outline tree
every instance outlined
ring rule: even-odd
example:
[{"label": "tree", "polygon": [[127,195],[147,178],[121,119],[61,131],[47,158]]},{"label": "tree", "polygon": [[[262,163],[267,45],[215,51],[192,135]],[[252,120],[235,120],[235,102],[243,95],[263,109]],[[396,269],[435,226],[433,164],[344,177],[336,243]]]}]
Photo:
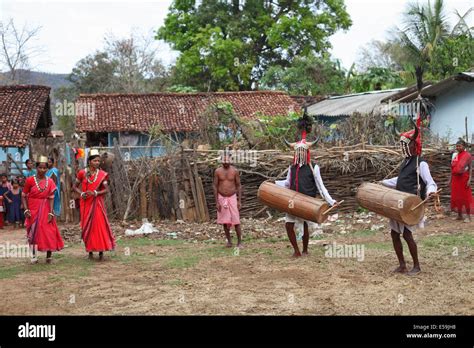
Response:
[{"label": "tree", "polygon": [[68,79],[73,83],[73,88],[78,93],[105,93],[109,92],[126,93],[140,93],[162,91],[170,86],[170,71],[156,57],[156,48],[152,47],[153,40],[145,38],[139,38],[133,34],[129,37],[118,39],[112,36],[106,37],[104,49],[96,52],[80,60],[73,69]]},{"label": "tree", "polygon": [[406,52],[399,42],[393,41],[384,41],[372,40],[359,50],[356,65],[358,71],[365,72],[374,67],[390,69],[396,71],[400,71],[408,60]]},{"label": "tree", "polygon": [[351,80],[351,90],[357,93],[375,90],[380,90],[404,87],[404,82],[399,73],[387,68],[370,67],[367,71],[355,75]]},{"label": "tree", "polygon": [[474,42],[473,38],[474,28],[469,26],[465,20],[474,10],[474,8],[470,8],[464,15],[459,14],[459,11],[454,11],[459,20],[454,26],[449,36],[445,38],[441,45],[439,45],[435,48],[429,70],[432,75],[442,79],[459,72],[466,71],[472,69],[474,65]]},{"label": "tree", "polygon": [[[156,57],[156,49],[151,46],[155,39],[138,38],[133,34],[127,38],[117,39],[111,36],[107,37],[104,49],[89,55],[79,61],[67,79],[72,82],[72,86],[62,87],[55,91],[55,99],[62,103],[75,101],[80,93],[144,93],[162,91],[166,90],[171,84],[171,71],[164,66]],[[71,135],[74,129],[74,118],[67,115],[56,115],[58,128],[64,131],[65,135]]]},{"label": "tree", "polygon": [[269,68],[261,80],[262,84],[261,88],[267,88],[287,91],[289,94],[300,95],[316,95],[339,94],[344,92],[345,74],[338,61],[333,61],[327,56],[319,57],[310,56],[306,57],[296,57],[290,66],[286,68],[280,65],[276,65]]},{"label": "tree", "polygon": [[24,71],[30,68],[30,60],[42,51],[37,46],[31,45],[42,27],[29,28],[26,26],[20,29],[15,26],[13,19],[11,19],[6,23],[0,21],[0,38],[1,42],[0,51],[0,65],[7,69],[9,74],[9,83],[18,83],[22,82],[22,76],[20,76],[20,71]]},{"label": "tree", "polygon": [[328,38],[339,29],[348,29],[352,23],[342,0],[335,0],[245,0],[203,0],[199,4],[194,0],[174,0],[170,8],[164,24],[158,31],[156,38],[168,42],[173,49],[181,52],[176,64],[177,74],[177,83],[194,87],[201,91],[232,90],[249,90],[256,87],[256,84],[271,66],[277,65],[283,68],[289,67],[296,57],[303,57],[326,51],[330,46]]},{"label": "tree", "polygon": [[449,32],[449,26],[445,14],[445,8],[443,0],[435,0],[432,8],[430,2],[423,5],[416,3],[410,3],[404,15],[405,28],[399,31],[399,41],[404,49],[406,49],[410,63],[414,65],[418,91],[421,92],[423,75],[432,59],[433,54],[438,46],[445,38]]}]

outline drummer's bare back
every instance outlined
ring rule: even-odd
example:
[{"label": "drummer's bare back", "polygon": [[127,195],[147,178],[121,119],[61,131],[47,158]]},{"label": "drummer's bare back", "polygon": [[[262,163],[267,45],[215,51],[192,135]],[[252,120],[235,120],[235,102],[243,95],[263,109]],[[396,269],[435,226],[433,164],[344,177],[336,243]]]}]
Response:
[{"label": "drummer's bare back", "polygon": [[224,167],[220,167],[215,170],[214,179],[214,185],[217,186],[217,192],[223,196],[229,197],[238,192],[238,188],[240,185],[240,178],[239,173],[235,167],[229,165],[229,169],[225,169]]}]

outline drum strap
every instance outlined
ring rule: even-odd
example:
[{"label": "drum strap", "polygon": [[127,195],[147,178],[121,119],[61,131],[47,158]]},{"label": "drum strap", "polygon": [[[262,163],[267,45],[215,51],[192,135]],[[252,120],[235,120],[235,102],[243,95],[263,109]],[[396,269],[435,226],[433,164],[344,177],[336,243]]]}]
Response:
[{"label": "drum strap", "polygon": [[420,198],[421,196],[421,187],[420,182],[419,161],[419,156],[417,156],[416,159],[416,164],[417,182],[417,194]]}]

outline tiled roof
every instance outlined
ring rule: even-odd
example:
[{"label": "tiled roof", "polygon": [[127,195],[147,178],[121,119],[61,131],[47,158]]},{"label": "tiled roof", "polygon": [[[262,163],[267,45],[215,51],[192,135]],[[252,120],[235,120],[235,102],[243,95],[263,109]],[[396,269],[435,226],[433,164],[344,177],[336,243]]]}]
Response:
[{"label": "tiled roof", "polygon": [[311,105],[321,101],[327,98],[327,97],[322,95],[314,96],[293,95],[292,95],[291,94],[291,98],[295,101],[302,107]]},{"label": "tiled roof", "polygon": [[212,104],[222,101],[231,103],[236,114],[240,117],[246,119],[254,118],[259,113],[270,116],[279,115],[285,115],[292,111],[300,111],[299,105],[284,92],[266,91],[250,91],[248,92],[183,93],[124,94],[81,94],[77,102],[81,105],[80,109],[93,112],[78,113],[76,120],[76,131],[81,132],[143,131],[147,131],[154,125],[160,125],[164,131],[199,131],[200,124],[199,119],[204,111]]},{"label": "tiled roof", "polygon": [[[27,145],[30,137],[39,125],[44,128],[51,126],[52,120],[49,104],[50,87],[35,85],[9,85],[5,86],[0,86],[0,147],[23,147]],[[46,112],[46,119],[42,119],[43,112]]]}]

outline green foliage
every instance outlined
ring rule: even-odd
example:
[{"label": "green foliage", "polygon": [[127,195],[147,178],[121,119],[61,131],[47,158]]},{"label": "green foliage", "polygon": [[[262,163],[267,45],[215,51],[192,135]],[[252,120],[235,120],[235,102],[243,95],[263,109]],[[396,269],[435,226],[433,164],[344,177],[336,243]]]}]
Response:
[{"label": "green foliage", "polygon": [[297,56],[303,57],[327,50],[330,46],[328,38],[339,29],[347,29],[352,24],[342,0],[323,0],[316,3],[311,0],[290,1],[282,0],[273,1],[263,0],[233,1],[211,0],[203,1],[198,5],[195,0],[174,0],[170,8],[164,24],[157,32],[157,39],[161,39],[169,43],[173,49],[182,52],[176,63],[176,78],[175,83],[194,87],[201,91],[234,90],[249,90],[254,86],[271,66],[276,65],[283,67],[288,67]]},{"label": "green foliage", "polygon": [[[240,128],[237,120],[238,118],[234,112],[233,105],[229,102],[219,101],[208,106],[200,119],[201,121],[201,135],[203,140],[215,148],[221,148],[237,140],[238,141]],[[223,139],[219,139],[219,133],[225,133],[226,137]]]},{"label": "green foliage", "polygon": [[437,79],[443,79],[463,71],[468,71],[474,67],[474,40],[469,34],[462,34],[457,36],[451,36],[445,39],[441,45],[437,46],[434,51],[430,66],[428,71]]},{"label": "green foliage", "polygon": [[380,90],[396,88],[405,86],[403,80],[399,74],[391,69],[387,68],[370,67],[367,72],[357,74],[350,80],[351,91],[356,93],[375,90]]},{"label": "green foliage", "polygon": [[296,57],[290,66],[285,68],[284,66],[278,65],[270,67],[261,80],[262,84],[262,88],[267,88],[287,91],[288,93],[296,95],[321,95],[339,93],[344,93],[345,73],[341,68],[339,62],[331,61],[328,56],[318,57],[311,55],[307,57]]},{"label": "green foliage", "polygon": [[296,131],[296,120],[302,116],[298,113],[294,112],[287,115],[282,115],[272,116],[260,115],[258,118],[260,128],[255,129],[255,135],[259,140],[260,144],[266,148],[285,148],[284,138],[292,142]]},{"label": "green foliage", "polygon": [[434,3],[428,2],[422,5],[415,3],[410,3],[408,9],[404,14],[405,28],[398,31],[397,37],[392,41],[401,46],[406,52],[405,60],[402,65],[415,72],[407,75],[415,76],[419,85],[422,80],[423,72],[427,73],[427,78],[433,80],[439,80],[462,70],[467,70],[473,66],[472,51],[472,29],[466,24],[465,19],[472,9],[462,16],[457,13],[459,18],[458,22],[451,31],[445,12],[444,0],[435,0]]},{"label": "green foliage", "polygon": [[167,92],[182,93],[192,93],[199,92],[194,87],[179,85],[173,85],[167,89]]}]

